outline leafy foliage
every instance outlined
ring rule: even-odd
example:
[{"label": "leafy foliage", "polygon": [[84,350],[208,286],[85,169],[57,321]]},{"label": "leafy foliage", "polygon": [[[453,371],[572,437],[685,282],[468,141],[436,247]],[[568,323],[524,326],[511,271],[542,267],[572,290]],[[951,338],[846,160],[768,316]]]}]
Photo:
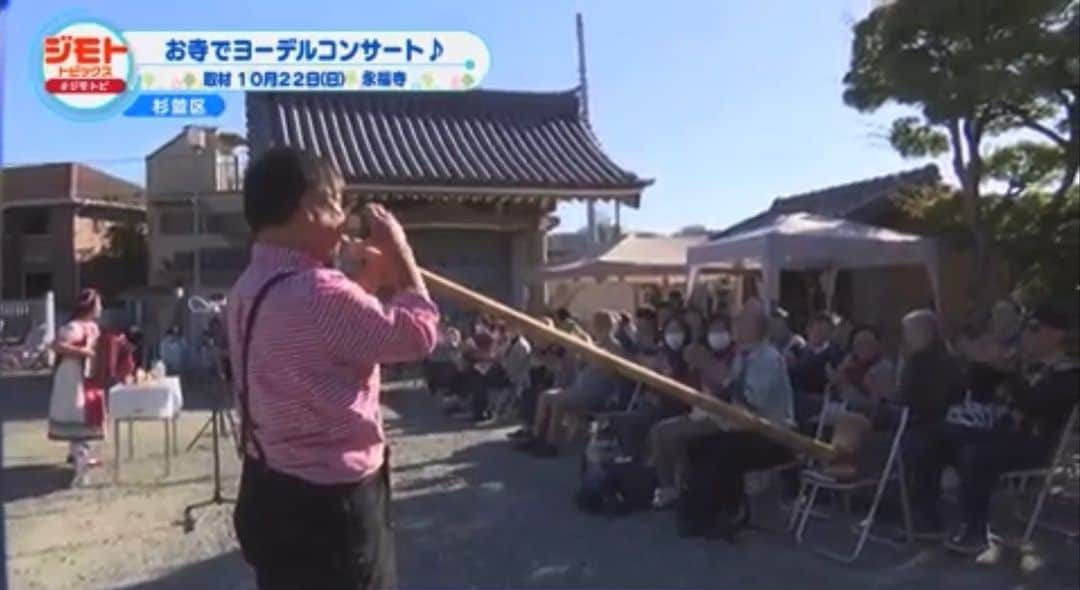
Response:
[{"label": "leafy foliage", "polygon": [[[888,103],[909,106],[919,114],[895,120],[889,137],[894,148],[904,157],[927,157],[949,153],[961,189],[950,202],[931,205],[953,210],[939,212],[954,232],[960,219],[976,254],[972,295],[978,300],[991,246],[1024,246],[1006,236],[1014,225],[1056,234],[1069,204],[1063,202],[1074,185],[1080,165],[1080,44],[1080,0],[896,0],[877,8],[855,25],[850,66],[844,78],[844,102],[862,112],[872,112]],[[1052,199],[1054,206],[1038,212],[1036,195],[1011,205],[997,197],[982,199],[982,185],[989,177],[1010,183],[1010,198],[1058,181]],[[1018,142],[984,155],[986,139],[997,137],[1008,141],[1018,129],[1036,133],[1044,143]],[[1003,217],[1002,207],[1016,206],[1017,210]]]},{"label": "leafy foliage", "polygon": [[[1056,206],[1052,196],[1045,192],[1027,192],[1012,200],[995,195],[987,197],[985,221],[995,255],[1002,257],[1014,275],[1015,282],[1027,301],[1045,298],[1064,299],[1075,298],[1080,287],[1080,187],[1073,187],[1060,206]],[[962,221],[960,198],[955,192],[932,189],[910,192],[901,203],[906,215],[915,222],[919,230],[963,243],[970,238]]]},{"label": "leafy foliage", "polygon": [[903,157],[919,157],[938,156],[949,151],[949,141],[946,135],[932,126],[921,123],[919,117],[902,117],[893,122],[889,136],[890,142]]},{"label": "leafy foliage", "polygon": [[109,227],[105,236],[106,244],[102,252],[87,262],[83,272],[88,285],[98,288],[106,298],[110,298],[130,288],[145,285],[148,269],[148,248],[145,224],[121,223]]},{"label": "leafy foliage", "polygon": [[1054,181],[1060,181],[1063,171],[1060,165],[1064,155],[1062,149],[1051,144],[1028,141],[1022,141],[1015,144],[1003,147],[991,153],[986,162],[986,167],[989,177],[1009,184],[1011,195],[1027,190],[1047,190]]}]

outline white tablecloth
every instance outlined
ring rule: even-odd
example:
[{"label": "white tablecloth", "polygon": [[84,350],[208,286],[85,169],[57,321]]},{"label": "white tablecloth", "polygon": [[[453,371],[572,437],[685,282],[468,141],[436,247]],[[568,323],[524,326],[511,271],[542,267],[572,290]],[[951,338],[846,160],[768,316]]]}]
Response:
[{"label": "white tablecloth", "polygon": [[113,420],[152,419],[174,419],[180,412],[183,406],[182,388],[178,377],[167,377],[161,380],[135,385],[117,385],[110,390],[109,401],[109,418]]}]

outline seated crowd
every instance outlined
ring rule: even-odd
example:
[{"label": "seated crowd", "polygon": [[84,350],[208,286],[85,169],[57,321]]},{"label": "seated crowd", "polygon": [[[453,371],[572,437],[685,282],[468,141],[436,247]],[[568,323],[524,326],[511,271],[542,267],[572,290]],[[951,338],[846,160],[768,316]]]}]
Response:
[{"label": "seated crowd", "polygon": [[[1080,393],[1080,367],[1065,354],[1065,337],[1071,326],[1067,311],[1044,305],[1026,313],[1010,301],[998,302],[985,325],[972,325],[950,344],[934,311],[917,309],[903,318],[901,351],[894,363],[886,352],[880,333],[872,326],[841,323],[831,313],[812,314],[801,335],[791,328],[786,313],[750,300],[733,317],[703,312],[686,305],[676,292],[664,302],[629,313],[597,312],[584,327],[564,309],[543,320],[551,326],[707,394],[742,407],[767,420],[816,436],[826,409],[837,407],[866,416],[875,429],[895,429],[896,409],[907,407],[909,419],[901,447],[914,507],[914,532],[919,539],[942,539],[950,549],[970,555],[986,549],[991,498],[1003,472],[1046,465]],[[614,438],[621,459],[648,469],[653,508],[677,508],[680,534],[730,538],[750,519],[744,481],[748,472],[778,468],[798,470],[801,464],[792,451],[770,439],[586,363],[562,347],[530,342],[524,335],[502,323],[480,317],[466,336],[457,328],[445,327],[440,344],[427,366],[429,388],[477,421],[488,421],[513,409],[522,426],[509,435],[517,449],[537,457],[554,457],[592,422],[592,437],[602,430]],[[947,466],[955,469],[958,482],[954,522],[947,522],[942,507],[942,473]]]}]

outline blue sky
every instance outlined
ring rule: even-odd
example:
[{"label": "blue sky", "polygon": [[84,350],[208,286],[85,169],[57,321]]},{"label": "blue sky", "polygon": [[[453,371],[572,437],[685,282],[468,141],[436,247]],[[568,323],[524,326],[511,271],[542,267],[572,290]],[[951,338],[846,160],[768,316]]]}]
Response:
[{"label": "blue sky", "polygon": [[[164,2],[113,0],[85,4],[52,0],[13,0],[5,19],[4,49],[2,152],[5,164],[79,160],[142,183],[143,157],[178,132],[183,122],[122,119],[96,123],[68,122],[40,103],[31,85],[27,59],[43,25],[81,5],[93,7],[90,14],[124,29],[245,29],[470,30],[486,40],[494,60],[484,87],[527,90],[561,90],[578,83],[573,14],[581,10],[585,16],[592,124],[605,148],[619,164],[657,182],[647,190],[641,210],[622,210],[626,228],[667,232],[695,223],[718,229],[763,209],[776,197],[914,167],[922,163],[901,160],[883,137],[894,112],[863,116],[841,103],[841,79],[848,63],[851,25],[867,11],[869,0],[671,0],[659,3],[640,0],[446,1],[435,0],[274,2],[191,0],[169,9]],[[242,97],[234,96],[218,125],[238,132],[244,129]],[[574,229],[585,221],[581,205],[560,208],[564,229]]]}]

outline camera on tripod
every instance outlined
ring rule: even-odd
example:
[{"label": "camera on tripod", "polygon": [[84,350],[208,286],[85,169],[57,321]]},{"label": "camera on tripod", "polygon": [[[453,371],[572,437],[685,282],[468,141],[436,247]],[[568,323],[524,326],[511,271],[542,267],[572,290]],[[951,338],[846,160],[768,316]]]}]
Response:
[{"label": "camera on tripod", "polygon": [[228,355],[228,342],[224,316],[227,304],[225,297],[207,299],[199,296],[193,296],[188,301],[188,307],[191,313],[210,316],[203,329],[203,336],[200,341],[200,350],[204,353],[203,368],[208,369],[212,377],[208,382],[212,389],[211,415],[187,447],[189,452],[208,431],[211,437],[213,464],[213,491],[210,499],[190,505],[185,508],[182,523],[185,532],[191,532],[195,526],[194,511],[210,506],[236,502],[230,498],[225,498],[222,494],[220,444],[220,435],[231,436],[236,446],[237,457],[241,456],[239,429],[232,411],[231,370]]}]

